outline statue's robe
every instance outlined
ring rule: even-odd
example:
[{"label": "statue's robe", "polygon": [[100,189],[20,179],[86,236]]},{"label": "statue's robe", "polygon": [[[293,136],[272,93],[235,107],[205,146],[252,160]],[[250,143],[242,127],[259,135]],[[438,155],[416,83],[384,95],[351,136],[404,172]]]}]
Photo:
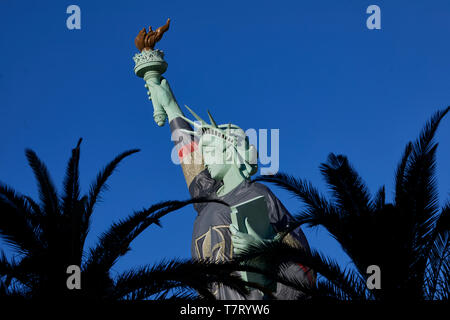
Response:
[{"label": "statue's robe", "polygon": [[[191,247],[191,254],[194,259],[210,259],[214,261],[225,261],[233,258],[233,249],[229,227],[231,223],[231,210],[228,206],[213,202],[193,204],[198,214],[194,223]],[[234,189],[222,197],[218,197],[216,193],[221,184],[212,179],[207,170],[198,171],[198,167],[190,172],[196,172],[195,176],[187,177],[188,165],[183,168],[191,197],[203,196],[220,199],[232,206],[236,205],[259,196],[264,196],[267,204],[269,219],[276,233],[281,232],[287,229],[293,218],[276,196],[272,193],[268,187],[260,183],[245,180]],[[312,271],[299,264],[291,264],[284,272],[285,276],[296,278],[303,283],[310,283],[314,281],[314,275]],[[218,300],[236,300],[245,299],[242,295],[231,289],[220,284],[216,284],[212,290]],[[309,251],[307,240],[300,227],[289,233],[287,237],[293,246],[300,246]],[[279,299],[297,299],[301,293],[278,282],[275,296]],[[182,133],[174,136],[179,139],[177,145],[180,154],[186,156],[186,150],[194,152],[197,145]],[[189,124],[179,117],[170,123],[172,132],[178,128],[191,130]],[[259,300],[264,297],[259,290],[253,290],[247,299]]]}]

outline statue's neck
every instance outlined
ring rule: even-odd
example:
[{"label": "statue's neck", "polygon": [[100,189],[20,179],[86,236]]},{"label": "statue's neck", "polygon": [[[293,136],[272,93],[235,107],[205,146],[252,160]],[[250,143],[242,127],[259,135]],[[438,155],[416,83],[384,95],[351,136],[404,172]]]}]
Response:
[{"label": "statue's neck", "polygon": [[223,179],[223,185],[216,191],[217,195],[221,197],[227,194],[234,189],[246,179],[244,177],[238,168],[233,166],[225,175]]}]

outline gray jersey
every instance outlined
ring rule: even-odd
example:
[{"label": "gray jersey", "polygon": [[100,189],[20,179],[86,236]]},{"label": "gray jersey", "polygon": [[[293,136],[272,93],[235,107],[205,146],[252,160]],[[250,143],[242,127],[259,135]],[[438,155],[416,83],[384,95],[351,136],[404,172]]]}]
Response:
[{"label": "gray jersey", "polygon": [[[210,259],[214,261],[226,261],[233,258],[233,251],[229,226],[231,224],[230,207],[216,203],[200,203],[193,205],[199,215],[195,218],[191,247],[191,251],[193,259]],[[205,196],[218,198],[233,206],[261,195],[265,197],[270,221],[276,233],[286,230],[293,219],[287,210],[269,188],[262,184],[245,180],[229,193],[222,197],[217,197],[216,191],[222,185],[210,177],[209,172],[195,167],[189,169],[185,166],[183,170],[188,184],[191,197]],[[184,151],[191,152],[197,144],[197,138],[181,132],[177,132],[177,128],[192,131],[191,126],[179,116],[170,122],[170,127],[175,139],[175,143],[180,156],[184,155]],[[285,275],[309,282],[314,281],[314,275],[303,266],[296,264],[291,264],[285,271]],[[217,284],[213,289],[216,298],[223,300],[227,299],[231,300],[244,299],[240,294],[226,287]],[[301,229],[298,228],[289,234],[292,245],[302,246],[309,251],[309,246]],[[278,283],[276,295],[278,299],[296,299],[300,293]],[[257,290],[253,290],[248,299],[262,299],[262,294]]]},{"label": "gray jersey", "polygon": [[[194,205],[199,215],[195,218],[191,247],[192,257],[196,259],[211,259],[215,261],[225,261],[233,258],[233,250],[229,228],[231,222],[230,207],[217,203],[203,203]],[[229,193],[222,197],[216,196],[216,191],[220,185],[211,178],[207,170],[204,170],[194,178],[189,188],[192,197],[199,196],[206,196],[218,198],[232,206],[259,196],[264,196],[268,209],[269,219],[276,233],[286,230],[293,219],[291,215],[275,195],[271,192],[269,188],[262,184],[245,180]],[[313,274],[301,265],[291,264],[284,273],[303,281],[313,281]],[[223,300],[245,299],[241,295],[227,287],[219,285],[214,287],[214,293],[218,299]],[[278,299],[295,299],[301,293],[278,283],[276,295]],[[309,250],[307,241],[301,229],[297,228],[290,234],[300,245]],[[254,289],[248,299],[262,299],[262,294]]]}]

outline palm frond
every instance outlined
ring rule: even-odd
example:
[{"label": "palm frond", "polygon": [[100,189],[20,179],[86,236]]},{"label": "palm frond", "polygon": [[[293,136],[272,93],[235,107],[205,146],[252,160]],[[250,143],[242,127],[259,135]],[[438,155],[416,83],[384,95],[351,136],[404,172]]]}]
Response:
[{"label": "palm frond", "polygon": [[63,233],[65,234],[66,248],[67,255],[69,255],[72,262],[70,262],[78,265],[82,255],[83,250],[84,238],[87,234],[87,226],[84,220],[85,209],[83,201],[80,198],[79,171],[80,147],[82,141],[81,137],[73,150],[67,165],[65,179],[64,177],[63,185],[64,193],[62,199],[62,223],[61,228],[64,228]]},{"label": "palm frond", "polygon": [[154,294],[148,294],[145,288],[141,289],[137,289],[129,294],[123,297],[122,300],[130,300],[134,301],[139,300],[154,300],[158,301],[162,300],[171,301],[180,301],[192,300],[190,301],[200,300],[200,297],[197,292],[188,286],[182,284],[178,284],[173,282],[168,282],[166,288],[161,287],[161,291]]},{"label": "palm frond", "polygon": [[302,224],[312,227],[322,225],[332,234],[335,230],[335,223],[339,218],[339,213],[333,205],[321,195],[317,189],[308,181],[295,178],[291,175],[280,172],[276,174],[268,176],[259,176],[252,180],[253,183],[258,181],[272,183],[288,191],[301,200],[306,206],[301,215],[296,217],[297,223],[293,228],[295,228]]},{"label": "palm frond", "polygon": [[182,201],[166,201],[153,205],[149,208],[136,212],[127,218],[112,225],[109,230],[103,233],[99,239],[98,245],[94,248],[90,250],[90,253],[86,263],[87,270],[96,270],[99,266],[103,270],[109,270],[119,257],[122,256],[128,252],[130,243],[143,231],[152,224],[160,225],[160,219],[167,214],[171,212],[193,203],[208,202],[215,202],[225,204],[222,200],[200,197]]},{"label": "palm frond", "polygon": [[6,255],[2,249],[0,252],[0,280],[2,277],[7,278],[2,282],[4,286],[5,284],[5,288],[9,287],[10,282],[13,277],[15,265],[15,261],[10,262],[7,258]]},{"label": "palm frond", "polygon": [[27,200],[22,196],[18,194],[11,188],[0,183],[0,235],[8,244],[12,246],[20,252],[24,254],[34,251],[38,251],[42,249],[42,246],[39,240],[39,230],[35,230],[35,224],[33,223],[34,213]]},{"label": "palm frond", "polygon": [[92,214],[94,207],[96,203],[99,199],[103,190],[107,189],[106,183],[108,179],[112,174],[123,159],[131,155],[140,151],[140,149],[133,149],[124,152],[115,157],[112,161],[107,164],[98,174],[96,179],[91,185],[87,205],[86,214],[88,217]]},{"label": "palm frond", "polygon": [[346,244],[354,241],[349,238],[350,234],[348,229],[352,227],[344,222],[348,215],[323,197],[315,187],[307,181],[298,179],[290,175],[283,173],[278,173],[271,176],[263,176],[255,178],[253,181],[258,181],[269,182],[281,187],[286,190],[292,193],[304,203],[306,207],[294,216],[295,221],[290,224],[290,228],[285,232],[289,232],[304,224],[309,227],[322,226],[328,231],[331,236],[341,243],[345,251]]},{"label": "palm frond", "polygon": [[445,279],[445,272],[450,269],[450,234],[449,230],[450,212],[450,201],[443,208],[440,215],[435,223],[435,228],[433,234],[434,240],[431,247],[426,251],[428,252],[427,259],[427,267],[425,275],[424,289],[427,299],[434,300],[437,296],[441,295],[445,287],[444,283]]},{"label": "palm frond", "polygon": [[232,273],[237,268],[244,268],[233,262],[223,263],[214,263],[205,261],[185,260],[171,260],[169,261],[164,261],[151,267],[143,267],[123,273],[117,279],[115,286],[115,291],[118,296],[123,296],[136,291],[140,290],[140,298],[147,297],[170,289],[179,288],[191,288],[197,291],[203,298],[212,300],[216,298],[211,292],[211,285],[218,283],[222,284],[236,291],[245,297],[249,292],[245,285],[249,284],[245,282],[239,276]]},{"label": "palm frond", "polygon": [[435,223],[436,232],[439,233],[448,232],[449,229],[450,231],[450,201],[447,201],[447,202],[443,207],[440,214]]},{"label": "palm frond", "polygon": [[[48,218],[50,224],[55,223],[54,218],[60,214],[59,209],[59,203],[56,189],[50,177],[50,175],[46,166],[39,158],[33,150],[26,149],[26,156],[28,160],[29,164],[33,171],[38,184],[38,188],[39,194],[41,201],[43,207],[42,210]],[[48,223],[47,226],[51,226]]]},{"label": "palm frond", "polygon": [[1,298],[3,303],[7,303],[7,299],[14,298],[24,299],[27,298],[28,291],[22,288],[13,281],[11,284],[7,284],[4,280],[0,279],[0,300]]},{"label": "palm frond", "polygon": [[337,206],[342,210],[348,214],[356,215],[360,216],[370,212],[370,196],[367,187],[358,174],[349,163],[347,157],[331,153],[328,157],[327,162],[321,164],[320,169],[333,193]]},{"label": "palm frond", "polygon": [[436,292],[436,299],[443,300],[449,300],[450,298],[450,265],[449,260],[447,260],[442,269],[442,280],[439,287]]},{"label": "palm frond", "polygon": [[[360,301],[372,298],[371,297],[370,293],[367,293],[367,296],[362,295],[356,299],[348,294],[338,285],[332,282],[325,279],[319,279],[317,285],[311,293],[312,296],[316,298],[317,297],[320,299],[326,299],[344,301]],[[346,275],[350,282],[355,282],[355,285],[361,285],[357,284],[357,280],[353,279],[351,274]]]},{"label": "palm frond", "polygon": [[444,273],[450,265],[450,239],[449,234],[447,231],[446,233],[438,236],[435,241],[430,256],[425,276],[425,283],[424,281],[426,295],[429,300],[434,300],[438,291],[442,287],[444,279]]},{"label": "palm frond", "polygon": [[385,186],[382,186],[378,191],[375,196],[372,202],[372,210],[375,211],[379,211],[383,209],[386,203],[385,198],[386,198],[385,191]]},{"label": "palm frond", "polygon": [[[125,158],[131,155],[140,151],[140,149],[132,149],[122,153],[117,156],[110,162],[98,173],[95,181],[91,184],[90,189],[86,203],[85,214],[83,218],[84,223],[83,230],[88,230],[90,223],[90,218],[93,212],[95,205],[101,197],[102,192],[108,189],[108,187],[106,183],[109,178],[116,169],[120,162]],[[86,235],[82,239],[82,243],[84,243]]]},{"label": "palm frond", "polygon": [[41,223],[43,219],[44,216],[41,210],[41,208],[39,204],[34,201],[31,197],[24,195],[22,196],[25,200],[26,200],[30,207],[32,212],[32,214],[29,218],[30,223],[32,224],[36,231],[37,229],[41,230]]},{"label": "palm frond", "polygon": [[396,204],[400,204],[403,200],[405,192],[404,184],[405,182],[405,170],[408,163],[409,158],[413,148],[413,146],[412,142],[409,142],[406,146],[401,159],[397,167],[395,175],[395,202]]},{"label": "palm frond", "polygon": [[[277,274],[280,267],[288,263],[298,263],[316,272],[341,289],[347,295],[353,299],[358,300],[363,300],[367,294],[364,279],[356,272],[350,269],[346,270],[342,270],[337,262],[327,257],[315,250],[308,251],[302,248],[296,248],[280,241],[275,241],[271,242],[262,242],[251,246],[240,255],[234,258],[237,261],[246,261],[254,259],[264,259],[271,269],[268,273],[262,273],[273,277]],[[289,280],[286,285],[297,287],[301,290],[313,290],[302,284],[303,287],[298,287],[298,283],[289,283]],[[281,278],[273,278],[280,282]]]},{"label": "palm frond", "polygon": [[[434,136],[441,121],[450,109],[450,106],[447,109],[436,112],[433,116],[426,124],[417,140],[413,143],[411,154],[405,168],[404,177],[404,190],[408,196],[403,203],[397,204],[409,212],[412,218],[419,223],[423,224],[438,212],[438,197],[435,173],[435,156],[437,145],[434,141]],[[427,230],[421,235],[425,235]]]},{"label": "palm frond", "polygon": [[181,287],[170,290],[158,295],[153,298],[155,300],[160,300],[179,301],[183,301],[190,300],[194,301],[196,300],[200,300],[200,297],[197,292],[196,292],[192,289],[191,288],[186,286],[187,287]]},{"label": "palm frond", "polygon": [[30,276],[29,272],[22,267],[22,261],[26,260],[28,257],[23,258],[19,263],[13,258],[9,261],[2,249],[0,252],[0,279],[3,278],[2,283],[8,288],[15,284],[14,288],[18,288],[17,284],[21,284],[22,288],[31,286],[32,277]]},{"label": "palm frond", "polygon": [[414,143],[404,171],[404,179],[402,195],[396,204],[403,213],[405,220],[405,225],[412,230],[411,237],[416,259],[412,267],[419,278],[424,278],[425,274],[427,259],[427,251],[434,240],[433,235],[433,230],[437,216],[439,212],[438,193],[435,173],[437,144],[434,140],[434,136],[442,119],[449,112],[450,106],[446,109],[436,112],[426,124],[419,137]]},{"label": "palm frond", "polygon": [[80,146],[82,139],[80,138],[78,142],[76,147],[72,150],[72,154],[70,158],[66,169],[66,173],[63,184],[64,192],[62,199],[62,211],[64,215],[68,216],[71,214],[74,205],[78,200],[80,196],[79,175]]}]

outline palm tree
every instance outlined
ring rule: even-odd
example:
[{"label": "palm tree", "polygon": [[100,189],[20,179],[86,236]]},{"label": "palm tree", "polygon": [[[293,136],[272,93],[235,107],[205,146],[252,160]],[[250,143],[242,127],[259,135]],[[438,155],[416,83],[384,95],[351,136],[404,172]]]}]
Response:
[{"label": "palm tree", "polygon": [[[129,251],[131,242],[151,224],[160,225],[160,219],[165,215],[189,204],[208,201],[222,201],[199,198],[182,201],[171,201],[161,202],[134,213],[126,218],[115,223],[99,237],[98,243],[86,252],[84,247],[95,205],[106,187],[106,182],[123,159],[139,151],[135,149],[123,152],[115,158],[99,172],[88,193],[82,196],[80,192],[79,179],[80,139],[69,160],[63,185],[63,194],[59,196],[45,165],[32,150],[26,150],[26,156],[36,178],[39,192],[40,204],[28,196],[22,195],[6,185],[0,183],[0,234],[4,241],[14,249],[18,257],[9,260],[3,251],[0,252],[0,296],[14,296],[32,298],[62,298],[117,299],[176,298],[196,298],[196,291],[204,298],[214,299],[209,290],[210,283],[219,282],[233,288],[242,294],[248,293],[245,283],[231,271],[238,269],[246,270],[234,262],[215,264],[201,261],[175,260],[163,261],[153,266],[147,266],[126,271],[114,278],[109,272],[117,260]],[[81,271],[81,290],[68,290],[66,283],[68,278],[67,269],[71,265],[79,266]]]},{"label": "palm tree", "polygon": [[[278,264],[289,258],[309,266],[321,275],[316,286],[307,288],[299,283],[292,284],[316,297],[327,297],[337,299],[360,300],[372,299],[377,300],[396,300],[400,299],[421,300],[448,299],[450,278],[450,247],[449,238],[450,216],[450,202],[439,208],[437,183],[435,174],[437,145],[434,141],[434,136],[441,120],[449,112],[450,107],[436,113],[427,123],[416,141],[407,144],[395,174],[395,195],[393,203],[386,203],[384,185],[374,196],[370,195],[366,185],[345,156],[330,154],[326,163],[321,164],[320,170],[332,192],[332,199],[325,198],[308,182],[283,173],[259,177],[253,180],[273,183],[291,192],[303,202],[305,207],[297,217],[292,229],[304,224],[311,227],[322,226],[338,241],[343,249],[353,262],[354,268],[343,270],[333,261],[314,250],[310,255],[298,249],[290,248],[280,243],[276,243],[257,248],[253,254],[264,254]],[[369,290],[366,285],[368,275],[367,268],[372,265],[378,266],[381,271],[381,290]]]}]

